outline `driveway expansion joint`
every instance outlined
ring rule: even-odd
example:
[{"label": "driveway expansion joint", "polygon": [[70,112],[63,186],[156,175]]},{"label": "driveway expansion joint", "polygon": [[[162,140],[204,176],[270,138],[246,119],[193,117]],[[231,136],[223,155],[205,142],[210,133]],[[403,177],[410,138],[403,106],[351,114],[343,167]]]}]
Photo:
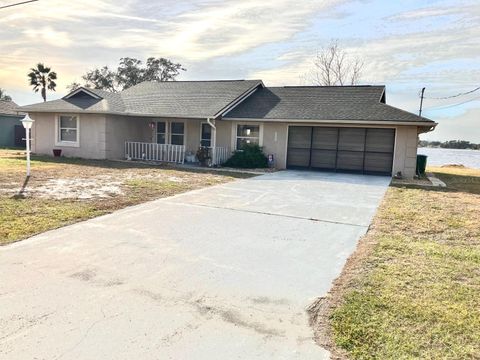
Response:
[{"label": "driveway expansion joint", "polygon": [[368,228],[370,225],[365,225],[345,222],[330,220],[307,217],[292,215],[281,214],[268,212],[253,210],[241,209],[229,207],[218,206],[203,204],[196,204],[180,202],[168,202],[168,204],[175,205],[181,205],[188,206],[209,208],[214,209],[218,209],[248,213],[258,214],[272,216],[288,218],[300,220],[304,220],[316,222],[321,222],[333,224],[350,226],[364,228]]}]

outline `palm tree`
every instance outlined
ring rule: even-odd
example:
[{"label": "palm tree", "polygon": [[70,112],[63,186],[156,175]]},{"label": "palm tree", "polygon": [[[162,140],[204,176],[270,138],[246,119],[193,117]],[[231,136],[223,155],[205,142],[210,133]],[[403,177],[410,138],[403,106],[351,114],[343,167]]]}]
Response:
[{"label": "palm tree", "polygon": [[56,85],[55,81],[53,81],[57,79],[57,74],[50,69],[52,68],[46,67],[43,63],[39,63],[36,68],[31,68],[31,72],[28,75],[30,84],[35,92],[41,91],[42,97],[45,103],[46,99],[46,95],[47,89],[50,90],[55,91]]},{"label": "palm tree", "polygon": [[8,96],[2,88],[0,88],[0,100],[9,101],[13,100],[12,99],[9,95]]}]

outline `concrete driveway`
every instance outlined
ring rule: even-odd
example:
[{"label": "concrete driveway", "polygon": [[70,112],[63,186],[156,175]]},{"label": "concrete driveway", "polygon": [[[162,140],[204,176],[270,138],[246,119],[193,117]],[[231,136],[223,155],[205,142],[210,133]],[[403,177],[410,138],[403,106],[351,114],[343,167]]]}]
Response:
[{"label": "concrete driveway", "polygon": [[256,359],[327,359],[329,353],[314,343],[305,309],[316,297],[325,295],[361,236],[365,233],[389,182],[387,177],[285,171],[230,183],[151,202],[43,234],[0,249],[0,359]]}]

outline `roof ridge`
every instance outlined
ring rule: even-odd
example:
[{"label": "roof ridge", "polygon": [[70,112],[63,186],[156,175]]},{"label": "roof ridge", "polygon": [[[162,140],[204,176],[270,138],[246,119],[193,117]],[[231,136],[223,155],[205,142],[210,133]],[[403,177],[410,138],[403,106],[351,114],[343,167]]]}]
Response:
[{"label": "roof ridge", "polygon": [[339,86],[331,85],[291,85],[292,86],[286,85],[288,86],[268,86],[265,88],[360,88],[364,87],[368,88],[368,87],[372,88],[377,87],[381,87],[385,88],[387,86],[385,85],[343,85]]},{"label": "roof ridge", "polygon": [[185,80],[165,81],[161,81],[147,80],[142,82],[135,85],[133,86],[139,85],[145,83],[180,83],[191,82],[195,83],[206,82],[232,82],[253,81],[258,81],[256,82],[262,81],[259,79],[214,79],[210,80]]}]

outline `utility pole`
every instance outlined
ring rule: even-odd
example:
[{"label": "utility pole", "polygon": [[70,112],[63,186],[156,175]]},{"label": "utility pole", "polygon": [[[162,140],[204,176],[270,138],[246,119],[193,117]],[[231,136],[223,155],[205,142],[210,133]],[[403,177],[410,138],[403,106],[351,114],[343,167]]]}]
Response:
[{"label": "utility pole", "polygon": [[421,99],[420,103],[419,116],[421,116],[422,112],[423,101],[424,97],[425,87],[423,87],[421,91]]}]

